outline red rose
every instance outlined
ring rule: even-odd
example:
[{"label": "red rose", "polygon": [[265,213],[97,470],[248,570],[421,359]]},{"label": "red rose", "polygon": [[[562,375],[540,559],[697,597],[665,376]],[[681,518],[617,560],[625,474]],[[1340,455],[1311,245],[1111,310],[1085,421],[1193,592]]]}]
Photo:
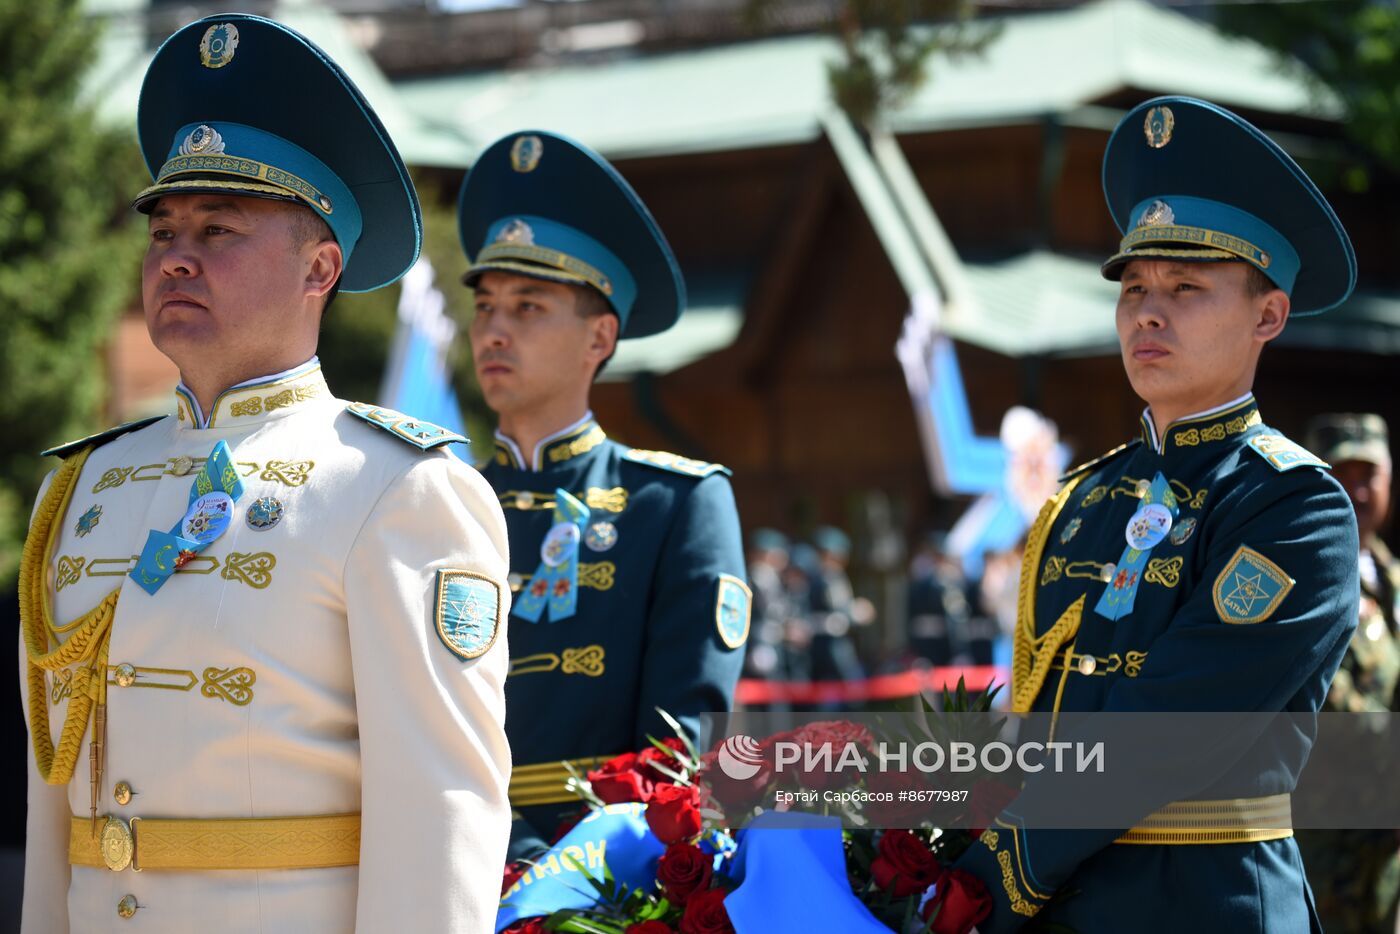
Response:
[{"label": "red rose", "polygon": [[696,780],[704,792],[706,806],[724,812],[732,824],[739,824],[745,816],[757,806],[771,807],[772,803],[767,797],[767,792],[774,779],[774,752],[771,745],[761,744],[762,760],[756,773],[747,779],[737,780],[729,777],[718,763],[718,746],[702,755]]},{"label": "red rose", "polygon": [[844,721],[818,721],[797,728],[789,733],[773,737],[771,742],[790,742],[798,745],[798,760],[784,764],[784,776],[801,788],[820,791],[842,787],[857,781],[863,774],[851,762],[847,748],[853,745],[862,761],[867,761],[874,747],[873,737],[865,727]]},{"label": "red rose", "polygon": [[542,918],[532,918],[518,921],[503,930],[502,934],[547,934]]},{"label": "red rose", "polygon": [[[638,753],[638,765],[639,771],[654,782],[664,782],[673,781],[670,777],[663,774],[652,767],[653,763],[659,763],[664,767],[674,772],[680,772],[681,766],[676,758],[654,746],[649,746]],[[669,750],[679,753],[684,753],[684,745],[680,739],[675,737],[669,737],[660,741]]]},{"label": "red rose", "polygon": [[935,896],[928,901],[922,914],[925,920],[933,919],[929,930],[931,934],[966,934],[991,913],[993,902],[985,887],[978,878],[960,869],[947,869],[940,878]]},{"label": "red rose", "polygon": [[607,804],[646,802],[651,797],[653,782],[640,770],[637,753],[625,753],[604,762],[595,770],[589,771],[586,776],[598,798]]},{"label": "red rose", "polygon": [[680,924],[680,934],[734,934],[734,929],[724,906],[725,892],[720,889],[708,889],[694,895],[688,902]]},{"label": "red rose", "polygon": [[699,791],[695,786],[685,786],[670,784],[656,786],[647,805],[646,818],[649,827],[661,842],[668,844],[691,839],[700,833],[702,825]]},{"label": "red rose", "polygon": [[1017,790],[999,782],[991,780],[977,781],[969,796],[967,819],[972,828],[971,832],[974,837],[979,837],[997,815],[1001,813],[1019,794]]},{"label": "red rose", "polygon": [[503,882],[501,891],[502,897],[530,868],[528,865],[520,862],[509,862],[505,864],[503,875]]},{"label": "red rose", "polygon": [[921,892],[939,879],[942,870],[927,843],[916,835],[906,830],[888,830],[882,835],[878,845],[879,854],[871,864],[871,876],[880,889],[891,889],[894,897],[901,898]]},{"label": "red rose", "polygon": [[692,895],[698,891],[708,889],[712,877],[714,857],[705,853],[698,847],[685,843],[672,843],[660,858],[657,871],[657,879],[662,884],[664,893],[668,900],[679,906],[684,906]]},{"label": "red rose", "polygon": [[650,920],[631,925],[625,929],[625,934],[675,934],[674,930],[669,926],[663,922],[658,920]]}]

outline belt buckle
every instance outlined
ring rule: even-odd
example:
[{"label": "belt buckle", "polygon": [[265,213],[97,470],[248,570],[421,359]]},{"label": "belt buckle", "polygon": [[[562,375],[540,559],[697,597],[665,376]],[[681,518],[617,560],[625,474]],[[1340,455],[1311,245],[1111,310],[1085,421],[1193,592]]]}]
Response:
[{"label": "belt buckle", "polygon": [[140,818],[132,818],[130,824],[118,817],[109,816],[103,828],[100,839],[100,848],[103,861],[107,868],[117,873],[131,866],[136,873],[141,871],[136,859],[136,845],[135,830]]}]

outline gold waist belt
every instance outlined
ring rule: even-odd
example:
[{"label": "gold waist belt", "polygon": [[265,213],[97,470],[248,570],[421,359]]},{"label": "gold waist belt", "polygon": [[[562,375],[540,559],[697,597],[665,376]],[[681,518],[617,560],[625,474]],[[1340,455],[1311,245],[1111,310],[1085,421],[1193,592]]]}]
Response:
[{"label": "gold waist belt", "polygon": [[269,870],[323,868],[358,865],[360,844],[360,814],[303,817],[238,819],[157,819],[133,818],[128,822],[114,816],[95,823],[86,817],[73,817],[70,826],[69,860],[72,865],[121,870],[130,865],[134,870]]},{"label": "gold waist belt", "polygon": [[565,787],[570,775],[569,767],[581,775],[613,757],[608,755],[514,766],[509,785],[509,796],[512,807],[518,808],[538,805],[580,802],[579,796]]},{"label": "gold waist belt", "polygon": [[1130,829],[1114,842],[1120,844],[1219,844],[1250,843],[1287,838],[1293,835],[1291,820],[1291,796],[1286,793],[1266,797],[1173,802],[1147,816],[1141,824]]}]

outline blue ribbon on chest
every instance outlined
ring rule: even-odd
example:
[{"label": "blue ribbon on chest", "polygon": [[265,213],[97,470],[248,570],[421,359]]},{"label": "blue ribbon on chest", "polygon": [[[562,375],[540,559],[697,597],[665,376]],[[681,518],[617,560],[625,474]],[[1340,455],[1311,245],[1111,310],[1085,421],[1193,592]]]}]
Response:
[{"label": "blue ribbon on chest", "polygon": [[523,589],[514,606],[513,614],[532,623],[538,623],[547,606],[551,623],[571,618],[577,612],[578,555],[585,525],[590,515],[590,508],[562,488],[555,491],[554,523],[541,546],[541,562],[534,573],[528,586]]},{"label": "blue ribbon on chest", "polygon": [[243,494],[244,488],[233,463],[227,442],[221,440],[214,448],[191,486],[187,502],[187,511],[169,532],[151,531],[137,563],[128,576],[153,596],[177,570],[219,538],[231,524],[234,504]]},{"label": "blue ribbon on chest", "polygon": [[1127,545],[1119,558],[1112,578],[1094,609],[1096,613],[1111,620],[1117,620],[1132,612],[1145,567],[1153,548],[1165,539],[1179,512],[1178,501],[1163,473],[1158,472],[1138,509],[1130,519],[1125,531]]}]

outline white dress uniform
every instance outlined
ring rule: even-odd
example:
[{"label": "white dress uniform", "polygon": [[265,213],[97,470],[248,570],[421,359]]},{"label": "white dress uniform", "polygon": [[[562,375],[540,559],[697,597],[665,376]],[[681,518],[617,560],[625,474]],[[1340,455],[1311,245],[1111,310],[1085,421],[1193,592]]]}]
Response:
[{"label": "white dress uniform", "polygon": [[[410,444],[421,422],[332,398],[315,359],[300,369],[225,391],[205,420],[187,393],[177,392],[178,414],[106,441],[90,453],[55,524],[46,569],[53,622],[60,630],[119,588],[106,662],[106,744],[95,823],[91,821],[90,726],[67,787],[45,784],[31,754],[23,931],[30,934],[124,931],[272,934],[276,932],[485,932],[492,929],[509,829],[509,750],[503,729],[509,601],[506,529],[497,497],[477,472],[443,449]],[[226,441],[244,489],[226,531],[149,594],[131,577],[150,530],[165,531],[185,516],[193,481],[218,441]],[[48,672],[43,683],[53,743],[84,680],[73,666]],[[133,864],[117,872],[107,866],[97,842],[111,815],[134,835]],[[284,861],[307,868],[153,869],[162,852],[170,858],[223,867]],[[466,583],[448,597],[471,597],[475,630],[453,629],[470,615],[442,593],[444,578]],[[147,831],[158,819],[175,819],[173,837]],[[21,645],[22,685],[30,668]],[[311,818],[307,823],[245,820]]]}]

